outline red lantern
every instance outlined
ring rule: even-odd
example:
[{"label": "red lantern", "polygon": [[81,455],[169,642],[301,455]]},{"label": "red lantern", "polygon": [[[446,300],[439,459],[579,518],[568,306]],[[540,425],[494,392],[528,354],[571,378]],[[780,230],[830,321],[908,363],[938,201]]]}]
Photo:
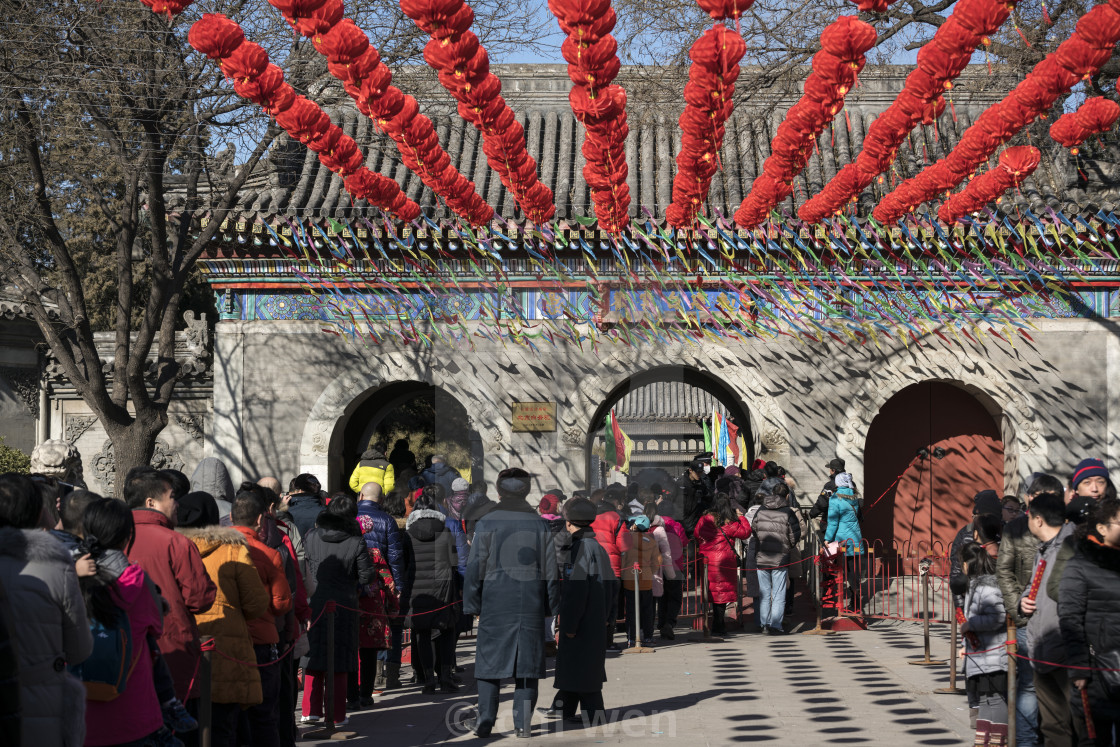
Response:
[{"label": "red lantern", "polygon": [[750,8],[754,0],[696,0],[703,10],[709,14],[714,21],[729,19],[737,19]]},{"label": "red lantern", "polygon": [[285,18],[297,33],[309,38],[319,33],[327,31],[342,20],[344,13],[342,0],[326,0],[323,4],[304,15],[285,15]]},{"label": "red lantern", "polygon": [[841,16],[838,20],[829,25],[822,33],[820,38],[822,49],[826,52],[842,60],[849,61],[854,61],[859,59],[876,44],[877,35],[873,27],[854,16]]},{"label": "red lantern", "polygon": [[221,61],[221,69],[226,76],[235,81],[255,78],[262,74],[269,64],[268,56],[264,49],[254,42],[243,42],[228,56]]},{"label": "red lantern", "polygon": [[192,25],[188,34],[188,42],[196,50],[212,59],[223,59],[231,55],[245,40],[243,32],[239,25],[222,14],[213,14],[209,13],[204,15]]},{"label": "red lantern", "polygon": [[1094,97],[1086,100],[1079,108],[1076,113],[1078,122],[1088,131],[1093,134],[1106,132],[1112,128],[1120,115],[1120,104],[1110,99],[1102,97]]},{"label": "red lantern", "polygon": [[1076,34],[1091,45],[1100,48],[1111,48],[1120,40],[1120,15],[1109,4],[1095,6],[1080,18],[1076,26]]},{"label": "red lantern", "polygon": [[953,11],[952,15],[962,27],[982,37],[992,34],[1004,23],[1010,14],[1010,6],[999,0],[959,0]]},{"label": "red lantern", "polygon": [[316,49],[327,58],[329,62],[339,64],[348,64],[356,60],[368,51],[370,47],[368,37],[349,19],[344,19],[325,32],[321,32],[312,37],[312,41]]}]

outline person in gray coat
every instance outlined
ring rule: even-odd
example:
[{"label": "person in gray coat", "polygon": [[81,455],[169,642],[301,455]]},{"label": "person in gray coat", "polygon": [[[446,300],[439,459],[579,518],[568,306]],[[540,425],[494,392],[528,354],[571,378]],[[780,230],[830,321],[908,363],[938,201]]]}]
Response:
[{"label": "person in gray coat", "polygon": [[218,506],[220,526],[231,526],[231,508],[235,495],[234,485],[226,467],[219,459],[212,457],[206,457],[200,461],[191,476],[190,481],[191,492],[204,492],[210,494],[215,500]]},{"label": "person in gray coat", "polygon": [[66,668],[86,661],[92,651],[93,642],[73,560],[63,545],[48,533],[37,529],[43,506],[37,489],[27,476],[9,473],[0,476],[0,583],[6,592],[11,609],[18,614],[19,624],[11,626],[10,633],[18,659],[21,714],[21,744],[57,747],[81,747],[85,738],[85,687]]},{"label": "person in gray coat", "polygon": [[509,468],[499,473],[496,483],[499,500],[497,507],[477,522],[466,573],[463,610],[465,614],[479,615],[475,671],[478,688],[478,716],[464,724],[479,736],[489,736],[496,720],[501,678],[515,678],[513,718],[517,737],[529,737],[533,710],[536,703],[539,679],[545,676],[544,619],[557,613],[560,599],[559,572],[549,526],[526,500],[531,488],[531,475],[519,468]]},{"label": "person in gray coat", "polygon": [[1049,581],[1055,571],[1057,556],[1067,538],[1074,533],[1074,525],[1065,521],[1066,507],[1063,497],[1052,493],[1044,493],[1032,499],[1028,523],[1030,532],[1039,540],[1034,568],[1036,574],[1040,561],[1045,561],[1037,596],[1031,600],[1029,584],[1018,602],[1019,613],[1029,619],[1027,630],[1029,638],[1039,716],[1039,727],[1046,744],[1072,744],[1087,737],[1083,720],[1073,719],[1069,700],[1069,671],[1063,666],[1067,661],[1066,643],[1062,635],[1058,610],[1058,601],[1049,594]]},{"label": "person in gray coat", "polygon": [[789,489],[787,484],[779,478],[769,478],[760,485],[759,493],[762,499],[762,505],[751,522],[754,537],[757,543],[755,553],[760,594],[757,603],[760,627],[763,634],[781,634],[786,605],[786,593],[791,552],[801,538],[800,522],[789,504]]}]

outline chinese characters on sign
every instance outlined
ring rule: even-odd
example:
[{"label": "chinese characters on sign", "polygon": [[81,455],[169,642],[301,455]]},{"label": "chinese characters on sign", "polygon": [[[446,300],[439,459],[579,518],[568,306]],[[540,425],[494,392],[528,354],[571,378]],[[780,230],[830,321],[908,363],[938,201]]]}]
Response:
[{"label": "chinese characters on sign", "polygon": [[512,402],[512,432],[540,431],[556,431],[556,402]]}]

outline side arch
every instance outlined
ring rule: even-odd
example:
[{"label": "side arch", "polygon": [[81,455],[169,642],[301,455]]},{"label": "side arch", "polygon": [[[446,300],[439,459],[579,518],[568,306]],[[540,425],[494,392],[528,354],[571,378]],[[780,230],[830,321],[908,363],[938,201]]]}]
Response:
[{"label": "side arch", "polygon": [[997,419],[1004,446],[1004,493],[1016,493],[1023,476],[1048,465],[1048,445],[1038,432],[1038,409],[1033,397],[1007,378],[1002,370],[985,366],[983,361],[974,359],[963,361],[960,356],[947,351],[933,350],[920,353],[911,358],[895,358],[876,362],[864,383],[847,408],[835,448],[860,486],[864,485],[864,447],[871,423],[888,400],[908,386],[927,381],[938,381],[958,386],[974,396]]}]

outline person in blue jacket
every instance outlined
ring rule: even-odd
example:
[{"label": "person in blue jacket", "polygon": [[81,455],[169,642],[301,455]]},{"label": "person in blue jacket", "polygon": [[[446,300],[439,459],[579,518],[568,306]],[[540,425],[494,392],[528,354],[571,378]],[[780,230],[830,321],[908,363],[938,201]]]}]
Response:
[{"label": "person in blue jacket", "polygon": [[829,500],[826,529],[824,539],[825,543],[838,542],[845,553],[845,573],[851,596],[848,601],[848,609],[859,612],[863,603],[861,598],[863,546],[858,514],[859,508],[851,473],[843,472],[835,475],[836,491]]}]

